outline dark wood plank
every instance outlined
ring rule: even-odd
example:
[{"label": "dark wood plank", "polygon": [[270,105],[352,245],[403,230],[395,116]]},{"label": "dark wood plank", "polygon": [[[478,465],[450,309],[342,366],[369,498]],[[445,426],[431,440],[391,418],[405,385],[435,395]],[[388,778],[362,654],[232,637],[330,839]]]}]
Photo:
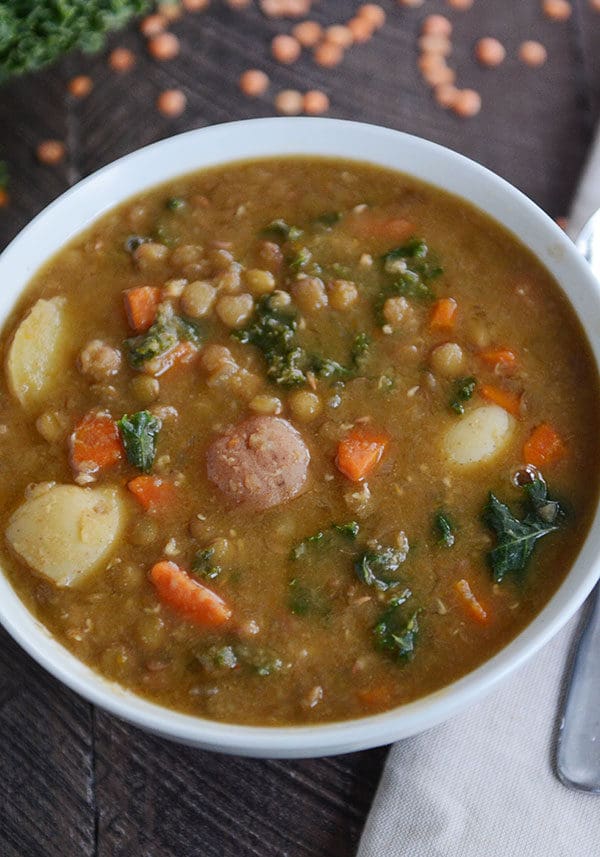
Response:
[{"label": "dark wood plank", "polygon": [[[107,70],[106,51],[95,57],[73,55],[47,71],[12,82],[0,91],[0,156],[10,161],[12,205],[0,212],[0,247],[10,239],[33,215],[79,177],[140,146],[179,131],[232,119],[273,115],[273,93],[280,88],[323,88],[331,96],[331,116],[379,123],[427,137],[477,159],[516,184],[554,216],[566,212],[600,109],[600,17],[589,10],[587,0],[576,0],[573,20],[561,25],[543,19],[538,2],[479,0],[468,14],[453,12],[440,0],[416,10],[400,9],[394,0],[381,0],[388,12],[387,26],[369,43],[352,49],[335,73],[318,68],[307,53],[291,68],[278,67],[270,57],[269,44],[273,34],[290,30],[290,21],[267,21],[255,5],[240,14],[214,2],[208,14],[187,17],[173,27],[182,39],[181,57],[160,65],[149,60],[135,26],[112,37],[109,44],[131,46],[139,56],[136,70],[121,76]],[[0,853],[9,857],[112,855],[254,857],[348,857],[353,853],[385,756],[383,749],[326,760],[290,762],[246,760],[191,750],[144,734],[89,706],[59,686],[2,634],[0,638]],[[485,107],[479,117],[466,123],[436,107],[417,72],[415,40],[423,16],[436,10],[449,14],[455,25],[453,64],[461,85],[474,86],[482,92]],[[473,42],[482,35],[498,36],[510,54],[500,70],[481,70],[472,60]],[[237,86],[238,75],[247,67],[263,67],[273,78],[270,93],[254,101],[241,98]],[[158,115],[153,105],[160,90],[181,86],[189,97],[188,111],[175,122]],[[34,158],[35,144],[51,136],[68,141],[68,161],[56,168],[41,167]],[[528,37],[542,40],[549,50],[548,64],[541,70],[525,70],[515,58],[519,43]],[[358,3],[331,0],[315,5],[313,17],[328,25],[348,17]],[[67,79],[80,72],[92,74],[96,86],[90,98],[77,103],[64,94]]]},{"label": "dark wood plank", "polygon": [[0,631],[0,853],[5,857],[90,857],[95,853],[95,832],[94,785],[91,706],[59,684],[23,653],[4,631]]}]

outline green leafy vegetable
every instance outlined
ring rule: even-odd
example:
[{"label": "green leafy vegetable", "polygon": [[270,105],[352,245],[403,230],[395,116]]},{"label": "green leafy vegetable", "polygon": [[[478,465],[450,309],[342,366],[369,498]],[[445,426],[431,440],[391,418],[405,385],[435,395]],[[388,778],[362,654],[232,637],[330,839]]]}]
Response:
[{"label": "green leafy vegetable", "polygon": [[470,400],[474,393],[477,383],[476,379],[473,376],[459,379],[454,383],[453,396],[450,405],[452,410],[461,415],[465,413],[464,402]]},{"label": "green leafy vegetable", "polygon": [[303,231],[297,227],[288,225],[283,219],[276,219],[269,224],[263,231],[263,235],[268,236],[276,237],[285,241],[295,242],[303,235]]},{"label": "green leafy vegetable", "polygon": [[317,545],[324,545],[331,542],[331,535],[338,535],[348,539],[355,540],[358,534],[360,529],[358,522],[353,521],[342,524],[333,524],[326,530],[319,531],[305,538],[293,547],[290,554],[291,560],[297,560],[305,556],[311,547]]},{"label": "green leafy vegetable", "polygon": [[540,478],[523,487],[526,494],[525,515],[521,521],[492,492],[483,511],[483,522],[493,530],[497,538],[497,544],[488,554],[494,582],[502,582],[507,575],[512,573],[519,576],[525,571],[537,542],[541,538],[557,530],[564,520],[565,514],[558,501],[549,498],[545,481]]},{"label": "green leafy vegetable", "polygon": [[132,16],[140,14],[149,7],[148,0],[10,0],[0,3],[0,84],[12,76],[43,67],[70,50],[77,48],[86,51],[97,51],[103,46],[105,32],[123,27]]},{"label": "green leafy vegetable", "polygon": [[220,566],[214,563],[213,559],[215,551],[215,548],[205,548],[197,552],[192,562],[191,569],[192,573],[202,578],[212,580],[218,577],[222,570]]},{"label": "green leafy vegetable", "polygon": [[430,286],[431,281],[441,274],[442,270],[425,241],[421,239],[414,238],[402,246],[388,252],[382,258],[384,272],[393,277],[393,282],[386,286],[380,295],[378,301],[378,310],[380,310],[388,297],[399,295],[418,300],[431,300],[436,296]]},{"label": "green leafy vegetable", "polygon": [[201,336],[199,328],[196,323],[182,317],[171,314],[164,310],[159,310],[156,320],[146,333],[127,339],[124,344],[132,368],[141,368],[146,362],[167,352],[181,341],[190,341],[197,345],[201,344]]},{"label": "green leafy vegetable", "polygon": [[436,512],[434,519],[434,527],[438,534],[439,534],[441,543],[448,547],[452,547],[455,542],[455,527],[449,516],[444,511],[440,510]]},{"label": "green leafy vegetable", "polygon": [[325,534],[322,530],[305,538],[292,549],[290,556],[292,560],[297,560],[304,556],[309,548],[314,545],[322,543],[325,538]]},{"label": "green leafy vegetable", "polygon": [[352,371],[333,359],[314,356],[310,362],[310,368],[318,378],[324,379],[343,380],[352,376]]},{"label": "green leafy vegetable", "polygon": [[288,260],[288,266],[291,271],[300,271],[304,269],[312,259],[312,255],[310,251],[307,247],[302,247],[295,255]]},{"label": "green leafy vegetable", "polygon": [[147,243],[153,241],[149,236],[131,235],[126,239],[124,245],[124,249],[129,253],[134,253],[142,244]]},{"label": "green leafy vegetable", "polygon": [[406,590],[402,594],[390,600],[388,606],[373,629],[377,648],[391,652],[399,659],[409,659],[413,656],[419,628],[418,621],[419,610],[414,611],[407,619],[403,606],[411,595],[410,590]]},{"label": "green leafy vegetable", "polygon": [[335,532],[344,537],[350,539],[355,540],[359,534],[360,528],[359,524],[355,521],[351,521],[343,524],[333,524],[332,528]]},{"label": "green leafy vegetable", "polygon": [[389,547],[363,552],[355,562],[355,571],[359,580],[369,586],[373,586],[382,592],[400,585],[401,581],[397,573],[401,565],[406,561],[407,549],[397,549]]},{"label": "green leafy vegetable", "polygon": [[371,344],[371,339],[366,333],[362,332],[357,335],[354,339],[351,348],[351,358],[353,366],[358,369],[362,367],[366,361],[368,357]]},{"label": "green leafy vegetable", "polygon": [[287,307],[279,307],[271,294],[259,299],[249,326],[231,334],[241,342],[254,345],[260,349],[268,365],[267,375],[276,383],[286,387],[298,386],[306,382],[306,374],[308,359],[306,353],[297,343],[297,335],[298,323],[295,311]]},{"label": "green leafy vegetable", "polygon": [[166,205],[167,209],[171,211],[177,211],[185,208],[186,204],[184,199],[180,197],[172,197],[167,200]]},{"label": "green leafy vegetable", "polygon": [[145,409],[130,416],[125,414],[117,423],[129,463],[147,473],[151,470],[156,452],[156,439],[161,427],[162,422]]}]

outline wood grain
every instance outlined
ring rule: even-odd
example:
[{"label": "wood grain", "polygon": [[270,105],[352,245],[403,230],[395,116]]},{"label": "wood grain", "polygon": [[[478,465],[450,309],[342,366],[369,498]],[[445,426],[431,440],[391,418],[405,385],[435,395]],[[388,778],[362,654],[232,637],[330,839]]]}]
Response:
[{"label": "wood grain", "polygon": [[[276,66],[269,54],[271,36],[289,30],[289,21],[267,21],[255,5],[240,14],[215,1],[207,14],[187,17],[173,26],[183,42],[178,59],[158,65],[147,56],[135,26],[111,38],[110,44],[131,46],[138,55],[137,69],[123,76],[107,70],[106,52],[93,58],[73,55],[49,70],[16,81],[0,89],[0,156],[10,161],[12,205],[0,212],[0,247],[40,210],[77,179],[139,146],[186,129],[234,119],[271,115],[274,91],[283,88],[324,88],[331,97],[331,116],[378,123],[427,137],[477,159],[518,186],[554,216],[566,213],[600,110],[600,16],[592,14],[586,0],[577,0],[572,21],[561,25],[542,18],[537,0],[478,0],[469,13],[449,13],[455,25],[453,64],[461,85],[480,89],[485,104],[480,116],[466,123],[436,107],[416,70],[415,38],[425,13],[448,10],[444,3],[433,0],[417,11],[400,8],[391,0],[383,0],[389,21],[370,43],[352,49],[334,74],[317,67],[307,53],[291,68]],[[353,854],[386,755],[383,749],[330,759],[289,762],[239,759],[184,748],[145,734],[97,711],[48,676],[0,631],[0,855],[6,857],[197,857],[349,857]],[[505,65],[494,71],[479,68],[472,60],[473,41],[484,34],[499,37],[509,50]],[[272,78],[271,91],[253,102],[240,97],[237,78],[248,67],[264,68]],[[188,111],[176,122],[160,116],[153,107],[159,91],[176,86],[188,94]],[[59,168],[41,167],[33,154],[38,141],[53,137],[68,141],[69,157]],[[516,59],[519,43],[528,37],[542,40],[550,52],[547,66],[538,70],[525,69]],[[325,24],[343,20],[359,4],[345,0],[316,4],[313,17]],[[65,94],[68,78],[81,71],[92,75],[96,86],[90,98],[78,103]]]}]

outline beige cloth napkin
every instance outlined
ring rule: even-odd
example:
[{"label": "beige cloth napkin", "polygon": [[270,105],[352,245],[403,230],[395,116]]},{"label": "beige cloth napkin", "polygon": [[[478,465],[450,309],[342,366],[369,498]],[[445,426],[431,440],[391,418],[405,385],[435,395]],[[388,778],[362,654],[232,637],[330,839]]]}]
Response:
[{"label": "beige cloth napkin", "polygon": [[[581,621],[581,613],[514,676],[500,685],[489,697],[445,725],[393,745],[362,836],[357,857],[600,857],[600,797],[568,790],[556,778],[553,771],[558,712],[574,638]],[[569,233],[574,239],[586,221],[600,205],[600,135],[592,149],[570,216]]]}]

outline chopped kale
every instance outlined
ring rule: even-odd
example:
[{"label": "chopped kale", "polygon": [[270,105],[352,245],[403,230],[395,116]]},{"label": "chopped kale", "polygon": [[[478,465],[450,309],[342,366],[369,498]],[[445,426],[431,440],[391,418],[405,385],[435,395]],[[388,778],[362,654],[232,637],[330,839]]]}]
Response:
[{"label": "chopped kale", "polygon": [[312,258],[312,254],[307,247],[302,247],[289,259],[287,263],[290,270],[295,272],[302,271],[308,265]]},{"label": "chopped kale", "polygon": [[142,244],[147,243],[153,241],[149,236],[131,235],[126,239],[124,245],[124,249],[129,253],[135,252]]},{"label": "chopped kale", "polygon": [[215,663],[218,667],[226,669],[233,669],[239,666],[238,658],[232,646],[224,646],[215,652]]},{"label": "chopped kale", "polygon": [[391,296],[403,296],[417,300],[431,300],[436,296],[430,286],[431,281],[441,274],[442,270],[425,241],[421,239],[414,238],[402,246],[388,252],[382,258],[384,272],[393,277],[393,281],[386,286],[379,296],[377,308],[380,311],[387,298]]},{"label": "chopped kale", "polygon": [[196,323],[188,319],[159,310],[157,319],[146,333],[125,340],[125,346],[130,364],[134,368],[140,368],[146,362],[167,352],[181,341],[191,341],[198,346],[202,339],[199,327]]},{"label": "chopped kale", "polygon": [[333,524],[332,527],[333,531],[346,538],[354,540],[358,536],[360,529],[359,524],[355,521],[351,521],[343,524]]},{"label": "chopped kale", "polygon": [[185,200],[180,197],[172,197],[167,200],[166,204],[166,208],[171,211],[177,211],[185,208],[186,204]]},{"label": "chopped kale", "polygon": [[526,569],[538,540],[546,535],[557,530],[564,521],[565,513],[558,501],[549,498],[545,481],[541,477],[524,487],[526,498],[523,520],[519,519],[491,492],[483,513],[484,523],[493,530],[497,538],[497,545],[487,554],[494,581],[500,583],[509,574],[513,574],[520,578]]},{"label": "chopped kale", "polygon": [[197,552],[191,566],[191,570],[194,575],[207,579],[213,580],[218,577],[222,570],[220,566],[214,563],[213,559],[215,551],[214,548],[205,548]]},{"label": "chopped kale", "polygon": [[434,528],[440,538],[440,543],[445,545],[447,547],[452,547],[455,542],[455,526],[446,512],[440,510],[435,513],[434,520]]},{"label": "chopped kale", "polygon": [[366,333],[362,332],[357,335],[354,339],[351,348],[351,357],[352,363],[355,368],[361,368],[368,357],[371,344],[371,339]]},{"label": "chopped kale", "polygon": [[343,380],[352,376],[352,372],[335,360],[328,358],[322,358],[314,356],[311,360],[311,369],[318,378],[323,379]]},{"label": "chopped kale", "polygon": [[283,219],[276,219],[266,226],[263,231],[263,235],[279,238],[284,241],[295,242],[303,235],[303,231],[297,227],[288,225]]},{"label": "chopped kale", "polygon": [[161,427],[161,421],[145,409],[130,416],[125,414],[117,423],[129,463],[147,473],[151,470],[156,452],[156,439]]},{"label": "chopped kale", "polygon": [[254,314],[248,326],[231,334],[241,342],[254,345],[261,350],[268,365],[267,375],[276,383],[286,387],[298,386],[305,383],[308,360],[305,351],[298,345],[296,337],[298,325],[295,311],[287,307],[279,307],[271,295],[265,295],[258,301]]},{"label": "chopped kale", "polygon": [[391,652],[399,659],[409,659],[413,657],[417,636],[419,631],[418,618],[419,610],[414,611],[407,619],[403,606],[412,593],[407,590],[400,595],[390,600],[386,609],[373,629],[377,648]]},{"label": "chopped kale", "polygon": [[454,382],[453,395],[450,404],[451,409],[461,416],[465,411],[464,403],[472,398],[477,384],[476,378],[471,377],[461,378]]},{"label": "chopped kale", "polygon": [[304,556],[309,548],[313,545],[322,543],[325,538],[325,534],[322,530],[305,538],[292,549],[290,556],[292,560],[297,560]]},{"label": "chopped kale", "polygon": [[373,586],[382,592],[400,585],[401,581],[397,573],[400,567],[406,559],[407,552],[404,550],[388,547],[363,552],[355,562],[355,571],[359,580],[369,586]]}]

